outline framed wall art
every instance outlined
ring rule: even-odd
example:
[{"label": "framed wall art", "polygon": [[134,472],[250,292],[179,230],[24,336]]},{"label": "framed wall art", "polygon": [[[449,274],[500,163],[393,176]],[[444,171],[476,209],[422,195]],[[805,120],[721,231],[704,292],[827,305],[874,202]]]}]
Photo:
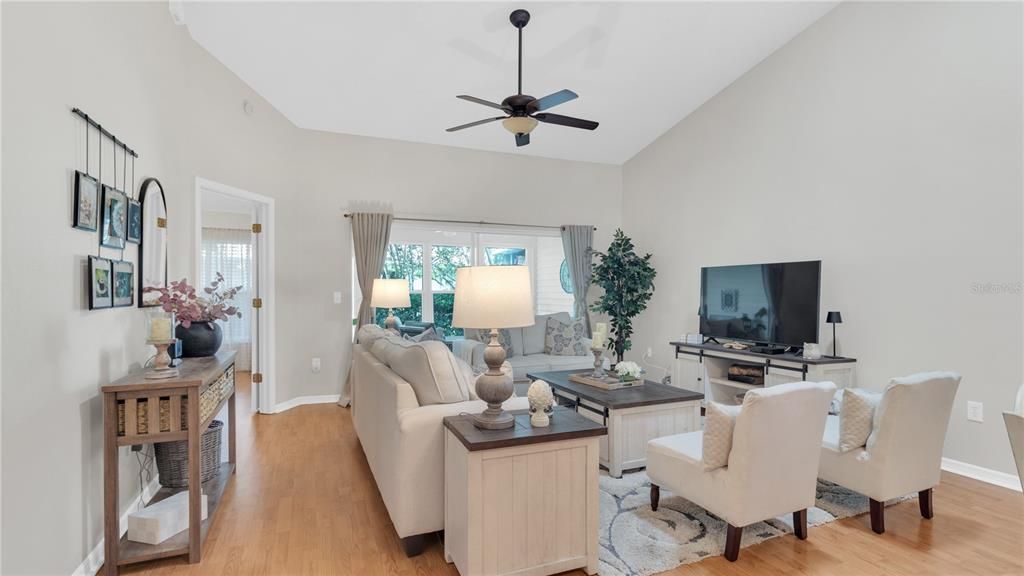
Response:
[{"label": "framed wall art", "polygon": [[105,258],[90,256],[88,269],[89,279],[89,310],[113,307],[112,269],[111,261]]},{"label": "framed wall art", "polygon": [[100,203],[98,183],[94,178],[80,171],[75,171],[73,219],[73,227],[80,229],[94,232],[98,230],[98,219]]},{"label": "framed wall art", "polygon": [[102,234],[101,245],[105,247],[123,249],[125,245],[127,234],[128,212],[128,199],[125,193],[110,186],[102,185],[103,195]]},{"label": "framed wall art", "polygon": [[119,307],[132,306],[134,303],[134,263],[126,261],[112,261],[113,283],[112,282],[113,291],[113,307]]},{"label": "framed wall art", "polygon": [[127,234],[126,241],[137,244],[141,243],[142,233],[142,206],[140,202],[133,199],[128,199],[127,226]]}]

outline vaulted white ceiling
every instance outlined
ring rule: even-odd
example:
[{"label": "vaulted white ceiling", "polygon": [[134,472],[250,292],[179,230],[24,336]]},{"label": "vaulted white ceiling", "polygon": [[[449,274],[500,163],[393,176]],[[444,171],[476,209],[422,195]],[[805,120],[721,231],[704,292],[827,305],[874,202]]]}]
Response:
[{"label": "vaulted white ceiling", "polygon": [[[184,4],[184,19],[193,38],[298,126],[318,130],[531,155],[617,164],[621,164],[836,5],[830,2],[758,3],[704,2],[682,3],[399,3],[198,2]],[[594,132],[543,124],[534,129],[531,145],[517,149],[512,136],[497,122],[453,133],[444,132],[447,127],[498,115],[494,109],[456,99],[455,94],[468,94],[496,102],[516,92],[516,32],[507,15],[518,6],[528,8],[533,18],[524,31],[524,93],[539,97],[568,87],[581,97],[549,111],[599,121],[601,126]]]}]

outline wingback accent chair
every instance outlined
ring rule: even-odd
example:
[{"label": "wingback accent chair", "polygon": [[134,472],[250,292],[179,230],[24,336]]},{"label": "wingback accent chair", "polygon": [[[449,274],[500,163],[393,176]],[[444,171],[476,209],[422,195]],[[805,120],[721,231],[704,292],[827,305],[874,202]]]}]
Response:
[{"label": "wingback accent chair", "polygon": [[656,511],[662,486],[704,508],[728,523],[725,557],[732,562],[738,558],[743,527],[792,512],[796,536],[802,540],[807,538],[806,510],[815,504],[820,440],[835,387],[831,382],[818,383],[798,382],[748,392],[736,417],[727,466],[705,471],[703,460],[703,430],[655,439],[648,442],[647,473],[651,480],[651,506]]},{"label": "wingback accent chair", "polygon": [[851,489],[869,497],[872,530],[879,534],[884,533],[884,501],[918,491],[920,512],[925,519],[933,518],[932,488],[939,483],[942,451],[952,407],[961,376],[951,372],[931,372],[891,379],[875,410],[871,432],[864,447],[842,452],[838,449],[840,428],[838,416],[828,416],[821,451],[819,477]]}]

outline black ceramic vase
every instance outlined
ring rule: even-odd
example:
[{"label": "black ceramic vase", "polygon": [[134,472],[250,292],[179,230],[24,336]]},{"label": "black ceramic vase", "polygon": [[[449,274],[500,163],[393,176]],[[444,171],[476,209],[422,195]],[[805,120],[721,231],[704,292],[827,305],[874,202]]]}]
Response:
[{"label": "black ceramic vase", "polygon": [[204,357],[216,355],[222,343],[223,336],[221,327],[215,322],[192,322],[189,328],[185,328],[180,324],[176,327],[175,336],[181,341],[182,357]]}]

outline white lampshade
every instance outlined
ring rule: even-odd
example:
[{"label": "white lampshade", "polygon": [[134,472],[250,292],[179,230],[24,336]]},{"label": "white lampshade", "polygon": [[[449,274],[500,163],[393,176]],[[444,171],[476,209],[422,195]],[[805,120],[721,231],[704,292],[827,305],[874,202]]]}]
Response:
[{"label": "white lampshade", "polygon": [[530,326],[535,324],[533,298],[529,270],[526,266],[475,266],[458,268],[456,272],[455,294],[452,326],[463,328],[492,329]]},{"label": "white lampshade", "polygon": [[406,308],[411,306],[408,284],[408,280],[404,279],[379,279],[374,279],[371,300],[371,306],[375,308]]}]

